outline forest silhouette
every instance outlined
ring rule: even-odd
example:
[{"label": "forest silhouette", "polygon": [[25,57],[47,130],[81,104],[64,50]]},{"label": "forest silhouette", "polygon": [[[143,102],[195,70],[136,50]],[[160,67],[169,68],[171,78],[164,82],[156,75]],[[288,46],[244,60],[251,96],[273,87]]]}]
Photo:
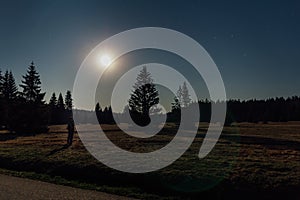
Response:
[{"label": "forest silhouette", "polygon": [[[78,110],[73,108],[72,92],[68,90],[64,97],[61,93],[57,96],[54,92],[47,104],[44,99],[46,93],[41,91],[41,83],[40,76],[33,62],[28,68],[25,75],[22,76],[22,81],[18,88],[12,72],[7,70],[3,73],[0,69],[0,128],[21,134],[31,134],[47,132],[49,125],[66,124],[68,119],[73,114],[79,115],[78,122],[82,123],[116,124],[115,123],[111,106],[107,106],[102,109],[99,103],[96,104],[94,111]],[[179,123],[181,110],[186,109],[194,110],[195,106],[199,106],[200,110],[199,122],[210,122],[212,104],[227,104],[227,112],[225,124],[230,125],[234,122],[250,122],[255,123],[262,122],[262,123],[275,122],[300,121],[300,96],[294,96],[286,98],[282,97],[271,98],[264,100],[250,99],[252,100],[229,100],[225,102],[214,102],[207,99],[193,102],[189,99],[188,91],[184,83],[179,89],[174,101],[169,103],[172,105],[172,110],[167,113],[167,122]],[[145,66],[138,76],[132,92],[131,97],[128,101],[128,107],[133,121],[140,125],[147,125],[150,119],[148,115],[151,107],[159,103],[159,94],[151,80],[151,76]],[[116,113],[115,116],[122,117],[122,113]],[[96,113],[97,121],[93,120]]]}]

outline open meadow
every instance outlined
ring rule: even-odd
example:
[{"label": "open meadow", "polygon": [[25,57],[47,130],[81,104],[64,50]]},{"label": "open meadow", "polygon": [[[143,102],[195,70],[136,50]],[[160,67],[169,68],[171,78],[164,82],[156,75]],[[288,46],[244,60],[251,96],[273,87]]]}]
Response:
[{"label": "open meadow", "polygon": [[[49,133],[32,136],[19,136],[2,130],[0,136],[0,163],[1,173],[43,180],[60,184],[102,191],[131,197],[147,199],[196,199],[203,197],[225,198],[233,196],[247,198],[259,197],[265,199],[279,197],[291,198],[300,196],[300,122],[289,122],[285,123],[273,123],[263,124],[241,123],[229,127],[225,127],[217,144],[209,155],[202,160],[197,157],[208,124],[200,124],[197,136],[192,145],[183,156],[171,165],[158,171],[144,174],[132,174],[120,172],[107,167],[92,157],[82,144],[77,134],[75,134],[73,145],[69,147],[65,146],[67,135],[66,125],[51,126]],[[135,152],[149,152],[169,144],[177,130],[173,124],[168,124],[159,135],[146,139],[137,139],[124,135],[116,125],[102,125],[106,134],[113,143],[124,149]]]}]

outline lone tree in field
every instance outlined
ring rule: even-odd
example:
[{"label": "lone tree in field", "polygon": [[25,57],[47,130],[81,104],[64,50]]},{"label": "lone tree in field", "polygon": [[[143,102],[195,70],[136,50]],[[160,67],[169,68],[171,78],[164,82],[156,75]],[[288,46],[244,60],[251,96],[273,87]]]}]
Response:
[{"label": "lone tree in field", "polygon": [[146,69],[145,65],[138,75],[136,79],[136,83],[133,85],[133,89],[134,89],[131,94],[129,101],[129,107],[130,113],[134,121],[138,124],[142,126],[148,125],[150,121],[149,112],[151,107],[154,106],[159,103],[159,96],[158,92],[153,83],[153,78],[152,80],[151,75]]}]

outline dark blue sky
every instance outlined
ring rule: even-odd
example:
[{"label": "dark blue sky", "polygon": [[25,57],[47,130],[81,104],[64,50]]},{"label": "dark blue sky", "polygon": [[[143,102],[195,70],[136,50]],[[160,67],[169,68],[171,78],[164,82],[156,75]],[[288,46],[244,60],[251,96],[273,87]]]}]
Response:
[{"label": "dark blue sky", "polygon": [[159,0],[155,1],[134,0],[130,1],[98,1],[52,0],[22,1],[0,0],[0,67],[2,71],[11,68],[19,84],[21,75],[24,74],[31,61],[35,62],[42,78],[43,88],[47,93],[47,101],[51,92],[64,92],[72,87],[76,72],[85,56],[100,42],[107,37],[125,30],[140,27],[152,26],[170,28],[181,32],[197,40],[208,52],[216,63],[223,77],[228,97],[244,99],[300,95],[300,3],[296,1],[166,1]]}]

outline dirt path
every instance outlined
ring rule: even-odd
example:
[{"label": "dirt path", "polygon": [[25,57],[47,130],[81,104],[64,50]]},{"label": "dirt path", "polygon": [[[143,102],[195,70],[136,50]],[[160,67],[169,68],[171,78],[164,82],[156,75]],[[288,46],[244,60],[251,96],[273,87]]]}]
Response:
[{"label": "dirt path", "polygon": [[79,189],[66,186],[58,185],[53,184],[39,181],[22,178],[14,177],[9,176],[0,174],[0,200],[29,200],[27,199],[36,200],[49,200],[47,199],[56,200],[72,200],[76,199],[81,200],[91,200],[95,199],[100,200],[129,200],[129,198],[104,193],[95,191]]}]

